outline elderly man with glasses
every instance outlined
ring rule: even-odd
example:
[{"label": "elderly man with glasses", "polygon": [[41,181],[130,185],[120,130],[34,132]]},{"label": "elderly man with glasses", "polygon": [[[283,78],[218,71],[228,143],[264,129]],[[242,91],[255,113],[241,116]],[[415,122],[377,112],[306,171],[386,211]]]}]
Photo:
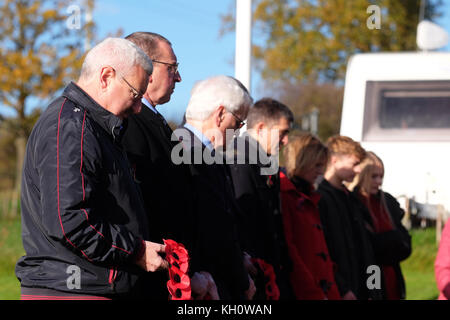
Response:
[{"label": "elderly man with glasses", "polygon": [[[234,199],[233,190],[228,170],[224,162],[223,154],[219,152],[226,143],[227,130],[232,132],[227,134],[232,137],[235,130],[242,126],[241,119],[245,119],[253,100],[243,85],[234,78],[226,76],[216,76],[198,82],[192,90],[186,113],[186,122],[182,128],[177,129],[176,133],[180,139],[182,148],[178,148],[174,151],[180,151],[182,159],[186,160],[189,164],[192,175],[192,187],[195,191],[196,203],[196,222],[194,226],[196,241],[192,249],[192,262],[211,274],[217,285],[220,298],[225,300],[232,299],[239,300],[250,299],[254,296],[255,288],[253,282],[250,278],[244,264],[244,257],[239,242],[236,226],[236,221],[241,213]],[[198,158],[198,154],[217,160],[211,163],[202,157]],[[173,160],[178,161],[177,152],[174,152]]]},{"label": "elderly man with glasses", "polygon": [[23,243],[26,254],[17,263],[16,274],[21,283],[22,299],[86,299],[131,298],[137,290],[141,279],[146,272],[167,268],[167,262],[158,254],[166,250],[163,244],[149,241],[151,236],[141,194],[132,177],[130,167],[120,142],[127,117],[141,110],[141,96],[147,87],[148,79],[152,72],[152,63],[146,54],[130,41],[118,38],[108,38],[96,46],[86,55],[79,80],[68,85],[60,97],[53,101],[43,113],[33,129],[28,142],[23,170],[21,197]]}]

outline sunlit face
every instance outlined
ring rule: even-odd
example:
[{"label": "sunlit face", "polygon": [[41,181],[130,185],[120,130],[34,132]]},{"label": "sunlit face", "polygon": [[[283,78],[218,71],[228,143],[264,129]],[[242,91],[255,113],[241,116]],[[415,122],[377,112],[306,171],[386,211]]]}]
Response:
[{"label": "sunlit face", "polygon": [[318,177],[324,174],[325,169],[326,165],[326,161],[319,161],[310,167],[305,169],[303,173],[302,171],[299,176],[303,179],[307,181],[311,184],[314,184]]},{"label": "sunlit face", "polygon": [[122,74],[116,72],[113,83],[111,85],[112,92],[110,97],[110,101],[108,109],[110,112],[123,119],[134,113],[138,113],[141,111],[142,103],[141,104],[142,93],[136,96],[136,92],[141,93],[145,92],[148,82],[148,78],[147,74],[142,67],[136,66],[125,76],[120,75]]},{"label": "sunlit face", "polygon": [[285,146],[288,142],[288,137],[290,129],[290,124],[287,118],[282,117],[276,122],[270,126],[265,127],[260,133],[260,138],[259,142],[266,150],[267,154],[271,154],[275,155],[279,153],[280,146]]},{"label": "sunlit face", "polygon": [[240,129],[242,127],[241,122],[242,116],[240,112],[230,112],[224,108],[222,118],[223,116],[223,121],[220,122],[219,130],[222,136],[222,145],[228,146],[234,135],[238,133],[236,130]]},{"label": "sunlit face", "polygon": [[371,180],[370,188],[369,193],[373,195],[377,194],[382,184],[384,176],[384,169],[382,166],[378,165],[374,165],[372,169]]},{"label": "sunlit face", "polygon": [[181,77],[178,71],[174,72],[175,68],[167,64],[177,64],[177,59],[170,45],[163,41],[159,41],[159,54],[156,60],[161,62],[153,62],[153,72],[151,76],[147,90],[150,100],[156,105],[165,103],[169,101],[174,90],[176,82],[181,82]]},{"label": "sunlit face", "polygon": [[333,155],[331,160],[334,165],[334,168],[337,176],[341,181],[352,182],[356,174],[360,173],[360,160],[357,156],[353,155]]}]

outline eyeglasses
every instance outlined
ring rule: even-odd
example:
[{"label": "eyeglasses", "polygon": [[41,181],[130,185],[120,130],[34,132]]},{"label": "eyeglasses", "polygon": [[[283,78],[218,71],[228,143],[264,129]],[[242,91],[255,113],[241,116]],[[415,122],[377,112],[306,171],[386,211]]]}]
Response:
[{"label": "eyeglasses", "polygon": [[133,99],[135,100],[139,100],[143,97],[144,93],[141,92],[136,89],[122,76],[121,77],[123,81],[128,85],[133,95]]},{"label": "eyeglasses", "polygon": [[178,62],[171,64],[173,63],[169,63],[156,60],[152,60],[152,62],[154,62],[162,64],[167,65],[169,66],[172,73],[175,74],[178,72],[178,68],[179,64]]},{"label": "eyeglasses", "polygon": [[238,117],[232,112],[228,110],[227,111],[232,114],[239,123],[238,128],[238,129],[242,128],[245,124],[245,121],[242,120]]},{"label": "eyeglasses", "polygon": [[143,97],[144,93],[141,92],[135,88],[126,80],[124,76],[123,76],[113,68],[114,71],[119,75],[120,75],[121,79],[128,85],[133,95],[133,99],[136,100],[140,99],[139,100]]}]

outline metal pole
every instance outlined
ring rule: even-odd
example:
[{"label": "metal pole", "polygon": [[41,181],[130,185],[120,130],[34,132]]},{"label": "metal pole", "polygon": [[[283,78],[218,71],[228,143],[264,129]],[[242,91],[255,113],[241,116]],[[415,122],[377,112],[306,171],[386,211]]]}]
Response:
[{"label": "metal pole", "polygon": [[93,20],[93,16],[94,2],[91,0],[86,0],[85,3],[86,8],[85,21],[86,34],[84,44],[84,48],[85,52],[89,51],[91,49],[92,45],[93,36],[91,31],[92,27],[91,25]]},{"label": "metal pole", "polygon": [[425,14],[425,10],[426,0],[421,0],[420,6],[419,17],[419,23],[424,20]]},{"label": "metal pole", "polygon": [[252,14],[252,0],[236,0],[236,37],[235,60],[235,78],[242,82],[242,83],[251,93],[251,36]]}]

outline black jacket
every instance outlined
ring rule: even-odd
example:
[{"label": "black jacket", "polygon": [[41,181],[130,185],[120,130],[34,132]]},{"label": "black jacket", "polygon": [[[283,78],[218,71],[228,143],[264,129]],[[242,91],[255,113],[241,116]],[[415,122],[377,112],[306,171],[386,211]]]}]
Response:
[{"label": "black jacket", "polygon": [[280,204],[280,182],[278,166],[272,168],[274,160],[263,152],[257,141],[249,135],[245,134],[234,140],[235,151],[233,164],[229,165],[233,183],[236,199],[239,205],[241,214],[237,218],[239,234],[243,250],[249,253],[253,258],[262,258],[273,266],[277,277],[277,283],[280,289],[280,299],[287,299],[294,298],[290,286],[288,278],[292,267],[285,241]]},{"label": "black jacket", "polygon": [[[406,295],[405,281],[400,266],[400,262],[404,260],[410,256],[412,250],[411,243],[411,237],[406,229],[402,224],[401,221],[404,215],[404,212],[397,200],[391,195],[389,193],[383,192],[383,194],[388,212],[390,215],[394,224],[394,229],[390,231],[379,233],[374,233],[369,230],[368,231],[374,251],[376,261],[378,265],[389,265],[394,268],[397,278],[397,283],[402,299],[405,299]],[[364,221],[370,225],[373,231],[373,222],[368,208],[360,201],[359,201],[360,210],[363,214]],[[387,298],[385,290],[385,284],[382,285],[383,298]],[[357,198],[357,189],[353,193]]]},{"label": "black jacket", "polygon": [[[192,232],[195,221],[193,206],[192,185],[189,166],[183,164],[175,165],[171,159],[171,153],[173,148],[179,141],[171,141],[172,131],[168,125],[162,117],[143,105],[142,111],[138,114],[128,117],[128,124],[122,142],[134,172],[135,180],[140,187],[144,200],[146,211],[148,216],[151,241],[160,242],[164,239],[171,239],[183,243],[190,252],[192,245]],[[159,272],[160,273],[149,273],[146,277],[148,281],[147,286],[152,286],[151,299],[167,300],[167,274]]]},{"label": "black jacket", "polygon": [[190,171],[188,166],[183,164],[175,165],[170,158],[173,147],[180,141],[171,141],[172,131],[163,118],[144,105],[140,114],[130,115],[122,142],[127,154],[135,175],[135,179],[141,189],[150,223],[151,240],[161,242],[163,238],[169,238],[187,245],[189,228],[187,224],[191,223],[193,208]]},{"label": "black jacket", "polygon": [[248,274],[243,264],[243,254],[239,242],[236,224],[236,216],[238,208],[234,198],[231,179],[227,166],[222,164],[214,163],[209,164],[202,161],[202,154],[211,155],[211,151],[188,129],[183,128],[176,131],[182,141],[180,152],[184,155],[184,160],[190,163],[196,207],[197,221],[195,228],[195,242],[192,249],[192,269],[207,271],[211,273],[217,285],[220,297],[225,300],[234,299],[243,300],[245,291],[249,288]]},{"label": "black jacket", "polygon": [[[26,254],[16,264],[16,274],[22,286],[47,288],[74,293],[101,295],[116,295],[129,294],[134,288],[136,281],[145,272],[134,264],[135,257],[142,248],[142,239],[149,239],[148,224],[142,203],[142,197],[133,180],[127,158],[119,143],[124,123],[99,105],[74,83],[70,83],[61,96],[51,103],[37,122],[28,140],[23,170],[21,199],[23,244]],[[67,283],[73,264],[81,270],[81,288],[70,289]]]},{"label": "black jacket", "polygon": [[324,178],[323,181],[319,184],[318,191],[321,197],[318,205],[320,214],[320,218],[324,229],[324,233],[330,256],[335,264],[335,278],[340,294],[343,295],[350,290],[355,294],[358,299],[364,300],[370,298],[376,300],[381,299],[381,290],[375,289],[369,290],[367,286],[367,279],[371,274],[367,274],[367,268],[371,265],[376,265],[376,262],[371,242],[362,217],[359,207],[359,201],[353,194],[338,189],[334,187]]}]

